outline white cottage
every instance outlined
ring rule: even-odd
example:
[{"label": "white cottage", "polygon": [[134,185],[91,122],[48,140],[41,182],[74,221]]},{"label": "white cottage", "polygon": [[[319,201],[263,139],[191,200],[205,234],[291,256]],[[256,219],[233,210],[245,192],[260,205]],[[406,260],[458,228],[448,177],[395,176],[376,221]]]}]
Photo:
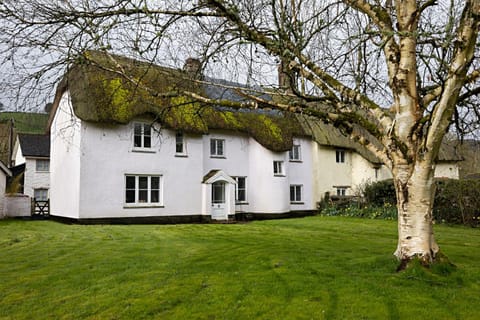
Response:
[{"label": "white cottage", "polygon": [[[89,56],[91,62],[73,67],[58,89],[50,121],[51,149],[50,166],[51,170],[50,215],[87,222],[104,220],[113,221],[187,221],[224,220],[250,215],[260,216],[303,215],[314,211],[318,200],[314,193],[311,171],[313,164],[312,141],[295,118],[286,116],[274,111],[257,111],[239,112],[233,109],[195,103],[186,97],[168,93],[183,90],[200,90],[213,99],[226,99],[239,102],[245,98],[226,88],[225,83],[195,87],[188,72],[144,64],[116,56],[116,61],[133,76],[143,75],[145,87],[135,86],[115,73],[96,67],[94,62],[105,57],[96,53]],[[145,88],[149,86],[168,91],[163,95],[154,96]]]},{"label": "white cottage", "polygon": [[49,199],[50,177],[50,136],[43,134],[18,134],[14,146],[12,156],[12,162],[16,168],[23,168],[23,194],[24,194],[39,201],[45,201]]},{"label": "white cottage", "polygon": [[[247,101],[245,97],[231,88],[232,84],[220,80],[197,81],[196,65],[186,65],[183,71],[166,68],[115,56],[109,56],[96,52],[86,52],[83,62],[73,66],[58,88],[49,123],[51,144],[50,167],[51,171],[50,204],[50,216],[84,222],[114,221],[125,222],[187,222],[269,217],[298,216],[315,212],[318,203],[326,193],[351,196],[357,186],[368,181],[382,180],[389,176],[387,170],[375,158],[343,136],[335,128],[301,116],[286,115],[273,111],[235,109],[235,103]],[[206,103],[200,103],[189,97],[198,93],[211,99]],[[216,105],[215,100],[222,100],[222,107]],[[270,97],[263,95],[260,100],[267,101]]]}]

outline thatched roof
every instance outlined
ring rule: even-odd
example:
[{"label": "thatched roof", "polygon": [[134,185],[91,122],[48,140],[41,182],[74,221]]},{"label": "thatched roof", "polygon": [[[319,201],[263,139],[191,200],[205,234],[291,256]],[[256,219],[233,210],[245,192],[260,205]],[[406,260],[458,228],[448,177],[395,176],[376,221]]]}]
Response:
[{"label": "thatched roof", "polygon": [[[274,151],[286,151],[292,148],[293,136],[310,136],[321,145],[354,150],[373,163],[380,163],[377,157],[360,145],[342,134],[339,130],[318,120],[299,115],[283,114],[277,111],[267,111],[260,109],[238,109],[202,103],[180,93],[185,90],[212,99],[244,103],[247,99],[238,89],[241,85],[216,79],[203,79],[206,81],[197,81],[186,71],[164,67],[119,56],[111,55],[100,52],[90,51],[81,56],[71,67],[58,88],[50,119],[51,123],[62,93],[69,89],[74,112],[81,120],[93,122],[126,124],[136,117],[144,115],[152,115],[163,127],[190,133],[204,134],[215,129],[235,131],[245,133],[252,137],[265,147]],[[260,93],[263,100],[270,100],[269,94]]]},{"label": "thatched roof", "polygon": [[[251,136],[266,148],[276,151],[285,151],[291,149],[293,136],[304,135],[302,127],[294,117],[276,112],[266,112],[259,109],[242,111],[198,102],[180,93],[185,90],[206,96],[212,99],[244,100],[241,94],[232,89],[228,89],[225,82],[210,83],[210,84],[195,82],[185,71],[163,67],[118,56],[111,58],[104,53],[88,52],[85,59],[80,60],[72,66],[58,89],[60,93],[69,89],[74,112],[81,120],[93,122],[126,124],[137,116],[150,114],[165,127],[189,133],[205,134],[214,129],[232,130],[245,133]],[[54,108],[58,106],[58,93]]]}]

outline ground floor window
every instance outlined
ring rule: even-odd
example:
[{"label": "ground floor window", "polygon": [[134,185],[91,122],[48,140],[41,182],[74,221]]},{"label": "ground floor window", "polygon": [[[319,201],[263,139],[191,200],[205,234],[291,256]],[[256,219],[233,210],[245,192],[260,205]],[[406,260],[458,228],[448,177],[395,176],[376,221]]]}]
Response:
[{"label": "ground floor window", "polygon": [[235,192],[235,199],[236,203],[242,203],[247,201],[247,186],[246,177],[234,177],[235,181],[236,181]]},{"label": "ground floor window", "polygon": [[217,181],[212,184],[212,204],[223,204],[226,202],[225,197],[225,187],[226,183],[222,181]]},{"label": "ground floor window", "polygon": [[337,196],[346,196],[346,192],[347,188],[345,187],[337,187],[336,190]]},{"label": "ground floor window", "polygon": [[125,175],[125,203],[130,204],[161,204],[161,181],[162,176],[136,175]]},{"label": "ground floor window", "polygon": [[42,188],[38,188],[40,189],[34,189],[34,199],[37,201],[47,201],[48,199],[48,189]]},{"label": "ground floor window", "polygon": [[302,186],[300,185],[291,185],[290,188],[290,202],[294,203],[303,201],[302,200]]}]

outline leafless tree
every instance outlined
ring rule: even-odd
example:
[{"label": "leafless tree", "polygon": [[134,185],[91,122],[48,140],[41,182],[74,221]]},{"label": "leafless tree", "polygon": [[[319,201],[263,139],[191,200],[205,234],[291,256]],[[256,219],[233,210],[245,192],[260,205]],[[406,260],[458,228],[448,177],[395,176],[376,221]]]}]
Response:
[{"label": "leafless tree", "polygon": [[[202,57],[204,67],[215,76],[238,75],[243,82],[270,85],[274,82],[272,72],[280,63],[283,83],[276,92],[284,98],[268,102],[268,106],[289,112],[302,113],[326,122],[333,123],[349,136],[379,157],[392,172],[397,193],[398,221],[398,245],[395,255],[404,263],[416,257],[427,265],[435,261],[439,251],[432,229],[433,178],[435,163],[444,134],[452,124],[464,131],[479,124],[478,102],[480,67],[478,36],[480,16],[480,0],[337,0],[317,1],[295,0],[206,0],[193,1],[106,0],[17,0],[0,2],[2,62],[23,75],[15,85],[26,90],[53,83],[61,77],[65,66],[86,49],[106,50],[161,64],[176,65],[188,56]],[[204,102],[220,102],[197,96]]]}]

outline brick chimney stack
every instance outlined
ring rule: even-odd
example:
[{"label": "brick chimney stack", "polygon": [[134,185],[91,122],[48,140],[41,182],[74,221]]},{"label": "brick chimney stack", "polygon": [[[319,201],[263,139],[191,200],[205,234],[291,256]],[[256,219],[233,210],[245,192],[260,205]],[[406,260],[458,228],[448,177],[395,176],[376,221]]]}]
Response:
[{"label": "brick chimney stack", "polygon": [[192,78],[196,79],[200,79],[202,78],[201,67],[201,63],[199,59],[194,58],[190,57],[191,58],[187,58],[183,67],[183,70]]}]

